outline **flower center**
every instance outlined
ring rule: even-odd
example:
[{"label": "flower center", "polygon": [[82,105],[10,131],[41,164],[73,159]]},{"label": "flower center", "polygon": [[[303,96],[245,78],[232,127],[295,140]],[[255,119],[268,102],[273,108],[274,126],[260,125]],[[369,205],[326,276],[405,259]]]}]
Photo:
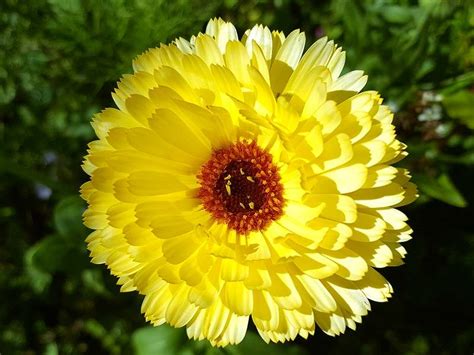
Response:
[{"label": "flower center", "polygon": [[248,212],[255,209],[259,210],[265,201],[264,185],[261,184],[260,179],[256,177],[258,170],[253,164],[246,161],[238,161],[234,160],[229,163],[221,174],[216,185],[216,191],[220,196],[226,210],[233,213],[242,212]]},{"label": "flower center", "polygon": [[253,142],[239,142],[227,148],[214,151],[211,157],[202,167],[197,177],[201,185],[198,195],[201,199],[204,207],[219,223],[225,223],[240,234],[247,234],[252,231],[263,230],[273,221],[281,217],[284,205],[283,189],[277,167],[272,163],[272,156]]}]

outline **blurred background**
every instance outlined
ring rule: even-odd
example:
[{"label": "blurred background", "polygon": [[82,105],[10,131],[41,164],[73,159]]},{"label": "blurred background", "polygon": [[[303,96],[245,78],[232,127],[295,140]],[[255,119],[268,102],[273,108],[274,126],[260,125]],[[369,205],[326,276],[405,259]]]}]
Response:
[{"label": "blurred background", "polygon": [[[252,1],[182,0],[0,0],[0,354],[9,354],[256,354],[471,354],[474,350],[474,210],[474,8],[469,1],[419,0],[311,1],[295,0],[256,0]],[[80,223],[84,204],[78,196],[78,188],[87,178],[80,167],[88,142],[95,137],[89,123],[93,114],[105,107],[114,105],[110,94],[121,74],[132,72],[131,60],[146,49],[181,36],[187,38],[203,30],[208,19],[218,15],[236,24],[240,34],[257,22],[288,32],[296,27],[305,30],[308,44],[324,34],[333,39],[347,51],[346,70],[363,69],[369,74],[368,88],[379,90],[396,115],[396,124],[401,139],[408,144],[409,157],[401,163],[411,170],[422,195],[415,204],[405,209],[415,231],[413,240],[405,244],[408,250],[405,267],[381,270],[396,290],[390,303],[376,304],[355,333],[349,330],[342,336],[333,339],[319,331],[307,341],[300,339],[294,343],[267,346],[251,331],[242,344],[221,350],[210,348],[207,342],[188,342],[184,330],[148,327],[140,313],[141,296],[135,293],[121,294],[105,267],[90,264],[84,242],[88,232]]]}]

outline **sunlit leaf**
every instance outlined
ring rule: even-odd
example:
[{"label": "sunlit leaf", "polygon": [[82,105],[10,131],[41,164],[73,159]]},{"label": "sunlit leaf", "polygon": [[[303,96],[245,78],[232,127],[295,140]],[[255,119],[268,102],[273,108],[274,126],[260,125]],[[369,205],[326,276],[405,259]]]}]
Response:
[{"label": "sunlit leaf", "polygon": [[235,355],[250,355],[248,354],[257,355],[270,355],[268,354],[277,355],[301,355],[308,354],[303,348],[296,345],[287,343],[283,344],[277,344],[273,343],[267,344],[254,332],[248,332],[245,337],[243,341],[239,344],[234,346],[230,346],[225,348],[228,354]]},{"label": "sunlit leaf", "polygon": [[60,235],[71,239],[75,239],[81,242],[81,239],[77,237],[85,234],[85,229],[82,223],[82,214],[85,208],[84,202],[77,196],[69,196],[60,201],[56,206],[54,213],[54,220],[55,226]]},{"label": "sunlit leaf", "polygon": [[110,295],[110,292],[106,288],[104,284],[104,279],[100,270],[94,269],[87,269],[82,272],[82,280],[85,288],[97,294],[102,295]]},{"label": "sunlit leaf", "polygon": [[87,257],[83,252],[83,251],[63,238],[56,235],[52,235],[45,238],[32,247],[33,251],[31,257],[31,262],[34,267],[44,272],[51,273],[60,271],[67,272],[76,272],[81,270],[88,265]]},{"label": "sunlit leaf", "polygon": [[418,185],[421,191],[427,195],[431,197],[439,200],[451,205],[458,207],[466,207],[467,203],[463,196],[452,182],[448,175],[444,174],[437,178],[430,177],[426,175],[415,175],[414,180]]},{"label": "sunlit leaf", "polygon": [[448,96],[444,97],[443,103],[448,113],[451,117],[459,120],[467,126],[472,129],[474,129],[474,92],[463,90]]},{"label": "sunlit leaf", "polygon": [[132,334],[132,346],[136,355],[147,355],[166,354],[173,355],[182,354],[183,349],[182,348],[187,338],[183,329],[176,329],[166,325],[162,325],[157,327],[146,327],[138,329]]},{"label": "sunlit leaf", "polygon": [[407,22],[411,20],[413,16],[413,10],[408,7],[401,6],[397,6],[393,5],[394,6],[385,6],[383,9],[382,13],[381,13],[385,20],[392,23],[402,24]]},{"label": "sunlit leaf", "polygon": [[28,249],[24,257],[24,261],[26,272],[29,278],[31,285],[33,289],[36,293],[41,293],[48,287],[51,282],[52,278],[50,274],[37,267],[33,261],[33,257],[41,246],[37,244]]}]

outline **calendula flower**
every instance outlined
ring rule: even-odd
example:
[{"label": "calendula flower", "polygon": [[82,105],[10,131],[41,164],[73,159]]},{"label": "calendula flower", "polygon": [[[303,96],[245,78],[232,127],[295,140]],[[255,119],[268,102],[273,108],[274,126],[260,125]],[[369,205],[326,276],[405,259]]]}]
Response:
[{"label": "calendula flower", "polygon": [[92,178],[82,186],[82,197],[90,204],[84,215],[85,225],[94,230],[87,239],[93,263],[106,263],[124,292],[136,290],[144,296],[142,311],[152,325],[167,323],[175,327],[186,327],[189,338],[206,339],[216,346],[239,343],[245,335],[250,317],[264,341],[282,342],[314,333],[316,326],[329,335],[342,334],[347,327],[353,329],[370,308],[370,301],[385,302],[392,292],[391,285],[374,269],[400,265],[406,252],[400,243],[410,239],[411,228],[406,224],[407,217],[396,208],[412,201],[417,193],[407,170],[390,166],[405,156],[405,146],[396,139],[391,113],[376,91],[360,92],[368,80],[361,71],[353,71],[341,76],[346,54],[327,38],[318,39],[304,54],[305,34],[296,29],[287,36],[258,25],[247,31],[240,40],[232,23],[216,19],[209,22],[205,33],[148,50],[133,62],[134,74],[124,76],[113,94],[118,109],[109,108],[96,115],[92,124],[99,139],[90,144],[83,168]]}]

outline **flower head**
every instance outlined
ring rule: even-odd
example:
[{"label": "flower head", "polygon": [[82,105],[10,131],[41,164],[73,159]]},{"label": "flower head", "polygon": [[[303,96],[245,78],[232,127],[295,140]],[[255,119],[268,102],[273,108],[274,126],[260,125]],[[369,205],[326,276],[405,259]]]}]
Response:
[{"label": "flower head", "polygon": [[401,264],[406,250],[399,244],[411,238],[406,216],[395,208],[413,201],[417,193],[407,171],[390,165],[405,157],[404,145],[396,139],[390,111],[375,91],[360,92],[368,78],[359,70],[341,76],[346,54],[327,38],[318,39],[304,54],[305,34],[295,30],[287,36],[257,24],[239,40],[233,24],[219,20],[210,20],[205,33],[148,50],[134,61],[134,74],[123,77],[113,95],[118,109],[109,108],[94,117],[93,126],[99,139],[90,144],[83,168],[92,178],[82,186],[82,195],[89,205],[84,215],[85,225],[94,230],[87,239],[93,262],[106,264],[117,278],[123,292],[137,290],[144,296],[142,310],[147,320],[156,325],[168,323],[176,327],[186,327],[190,338],[207,340],[218,346],[238,343],[244,338],[250,317],[264,341],[281,342],[314,333],[316,325],[329,335],[337,335],[356,325],[370,308],[369,300],[385,302],[392,292],[391,285],[374,269]]}]

